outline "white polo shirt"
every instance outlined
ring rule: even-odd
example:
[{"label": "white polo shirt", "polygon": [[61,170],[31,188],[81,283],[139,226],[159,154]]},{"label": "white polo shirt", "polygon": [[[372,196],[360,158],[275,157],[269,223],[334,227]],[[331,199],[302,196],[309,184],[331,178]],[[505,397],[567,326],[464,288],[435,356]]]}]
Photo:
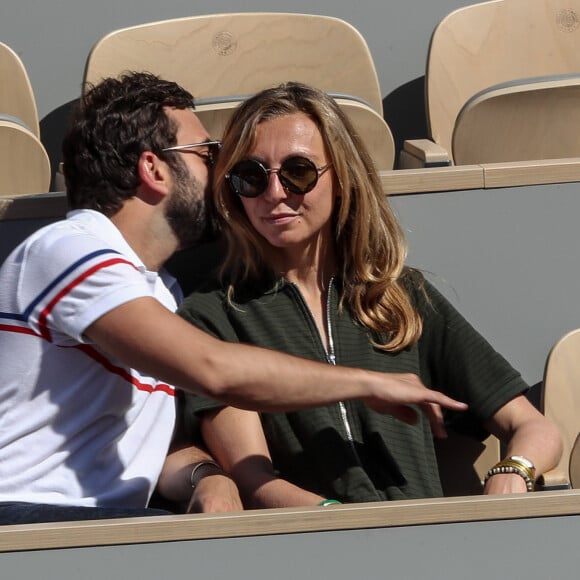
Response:
[{"label": "white polo shirt", "polygon": [[0,501],[19,501],[68,505],[113,507],[144,507],[149,500],[167,453],[175,422],[175,392],[172,387],[128,368],[87,342],[83,335],[85,329],[106,312],[137,297],[153,296],[173,312],[181,296],[176,281],[166,274],[148,271],[111,221],[97,211],[79,210],[68,213],[67,219],[38,230],[12,252],[0,269]]}]

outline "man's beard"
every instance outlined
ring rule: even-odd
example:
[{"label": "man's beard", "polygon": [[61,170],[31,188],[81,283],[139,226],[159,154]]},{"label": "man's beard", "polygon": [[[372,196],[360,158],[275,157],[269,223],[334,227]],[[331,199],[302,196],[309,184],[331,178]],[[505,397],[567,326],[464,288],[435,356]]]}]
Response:
[{"label": "man's beard", "polygon": [[210,208],[209,190],[204,190],[198,180],[189,172],[184,164],[173,166],[174,182],[173,191],[165,212],[166,218],[169,224],[178,240],[180,250],[211,240],[216,238],[215,222]]}]

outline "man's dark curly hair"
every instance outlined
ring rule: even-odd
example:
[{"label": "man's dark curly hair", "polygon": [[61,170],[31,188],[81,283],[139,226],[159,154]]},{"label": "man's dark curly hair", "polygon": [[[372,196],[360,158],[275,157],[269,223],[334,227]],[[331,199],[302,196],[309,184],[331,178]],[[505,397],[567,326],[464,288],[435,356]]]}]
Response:
[{"label": "man's dark curly hair", "polygon": [[110,217],[120,209],[124,201],[134,196],[140,181],[137,169],[139,158],[144,151],[152,151],[173,166],[180,161],[175,156],[163,155],[162,149],[176,144],[177,125],[164,113],[163,107],[182,109],[193,108],[193,96],[176,83],[163,80],[153,74],[142,72],[128,72],[117,78],[108,78],[96,85],[88,87],[81,98],[63,142],[63,158],[68,200],[72,209],[84,208],[97,210]]}]

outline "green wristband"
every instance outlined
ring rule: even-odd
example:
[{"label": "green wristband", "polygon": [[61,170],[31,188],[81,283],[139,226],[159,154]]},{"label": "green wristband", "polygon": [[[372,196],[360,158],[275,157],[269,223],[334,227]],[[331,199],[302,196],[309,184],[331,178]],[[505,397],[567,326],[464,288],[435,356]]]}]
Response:
[{"label": "green wristband", "polygon": [[316,505],[324,507],[332,505],[342,504],[342,502],[338,500],[332,499],[324,499]]}]

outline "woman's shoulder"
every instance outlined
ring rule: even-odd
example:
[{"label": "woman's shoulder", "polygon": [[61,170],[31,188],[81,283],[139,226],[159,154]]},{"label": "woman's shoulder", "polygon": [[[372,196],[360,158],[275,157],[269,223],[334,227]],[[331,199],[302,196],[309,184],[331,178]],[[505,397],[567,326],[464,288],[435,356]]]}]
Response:
[{"label": "woman's shoulder", "polygon": [[245,308],[270,296],[277,293],[280,285],[270,280],[253,281],[235,285],[230,285],[227,281],[214,279],[205,282],[189,294],[182,303],[180,310],[186,309],[204,312],[203,310],[219,308],[223,310],[237,309],[241,307]]},{"label": "woman's shoulder", "polygon": [[399,278],[399,281],[408,293],[416,300],[419,294],[424,294],[429,285],[423,273],[417,269],[406,265]]},{"label": "woman's shoulder", "polygon": [[189,293],[184,299],[179,307],[179,311],[200,312],[205,312],[216,307],[222,307],[226,302],[226,292],[223,287],[216,283],[214,284],[207,284]]},{"label": "woman's shoulder", "polygon": [[406,266],[399,280],[409,295],[415,308],[419,311],[422,317],[430,316],[437,312],[440,308],[446,306],[447,302],[443,296],[438,290],[427,278],[421,270],[411,267]]}]

